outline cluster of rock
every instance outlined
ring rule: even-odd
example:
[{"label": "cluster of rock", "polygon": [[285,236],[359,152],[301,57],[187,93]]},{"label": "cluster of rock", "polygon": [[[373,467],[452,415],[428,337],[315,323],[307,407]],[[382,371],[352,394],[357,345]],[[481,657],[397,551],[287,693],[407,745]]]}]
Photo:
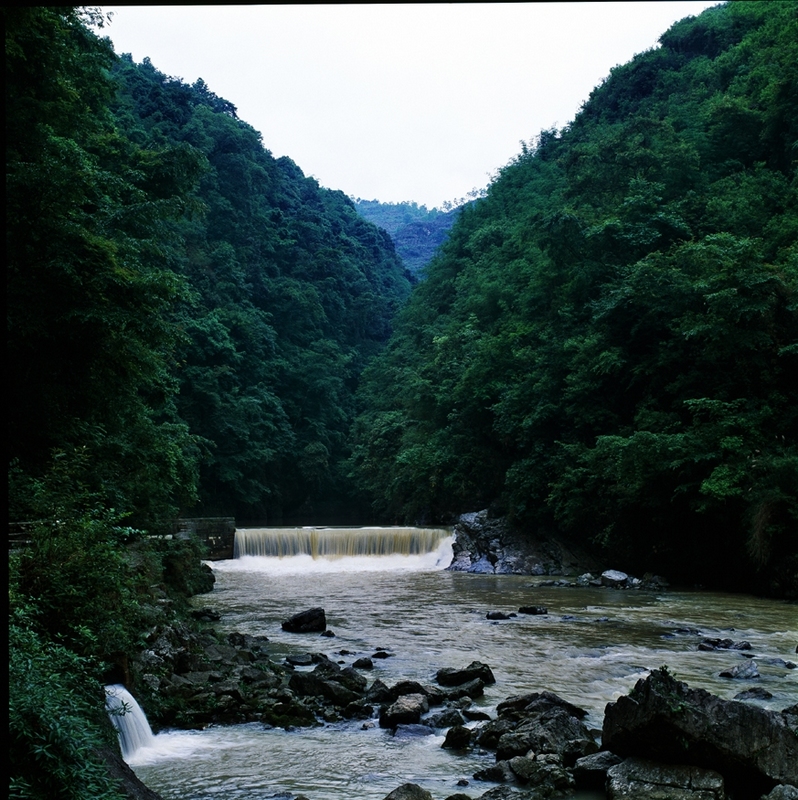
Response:
[{"label": "cluster of rock", "polygon": [[[474,774],[474,780],[497,782],[498,786],[480,795],[480,800],[531,800],[572,796],[576,790],[604,790],[610,800],[727,800],[730,796],[737,800],[797,800],[798,787],[798,705],[777,713],[734,701],[725,701],[702,690],[692,690],[661,669],[640,680],[631,693],[606,707],[601,750],[583,721],[586,713],[549,691],[508,698],[497,707],[497,717],[474,730],[451,728],[445,739],[447,743],[457,730],[458,747],[475,747],[496,752],[496,763]],[[432,800],[432,795],[416,784],[405,784],[389,794],[384,800]],[[456,792],[445,800],[466,800],[466,794]]]},{"label": "cluster of rock", "polygon": [[598,562],[582,549],[551,538],[536,538],[521,534],[510,526],[505,518],[492,518],[486,510],[461,515],[453,527],[453,560],[448,570],[484,574],[559,575],[578,575],[587,570],[598,570]]},{"label": "cluster of rock", "polygon": [[595,558],[582,549],[553,538],[530,537],[516,530],[502,517],[491,517],[487,510],[461,514],[454,526],[453,560],[448,570],[481,574],[505,574],[573,576],[573,580],[563,578],[541,582],[538,586],[561,586],[565,587],[602,586],[620,589],[661,589],[668,585],[662,577],[651,575],[638,578],[616,570],[601,571]]},{"label": "cluster of rock", "polygon": [[[442,747],[460,753],[495,754],[495,762],[472,775],[474,781],[498,784],[481,795],[479,800],[528,800],[571,796],[579,789],[603,789],[611,800],[623,798],[685,800],[755,800],[798,800],[798,752],[798,705],[777,713],[744,703],[724,700],[676,681],[663,667],[638,683],[629,695],[607,705],[602,732],[586,727],[586,711],[547,691],[510,697],[498,704],[494,719],[473,703],[495,679],[491,667],[476,660],[464,668],[442,667],[428,684],[405,679],[392,686],[366,677],[377,659],[391,657],[390,650],[375,647],[370,656],[340,650],[336,660],[316,651],[291,655],[278,665],[269,658],[267,637],[233,633],[222,638],[209,629],[197,635],[180,626],[158,632],[139,662],[140,682],[162,698],[160,723],[188,727],[257,721],[286,729],[351,719],[361,720],[364,729],[378,725],[398,736],[444,735]],[[303,612],[282,623],[284,630],[328,635],[323,608]],[[430,794],[412,783],[389,794],[391,800],[427,798]],[[744,643],[705,639],[705,647],[744,651]],[[526,613],[546,613],[545,607],[526,608]],[[213,617],[213,611],[197,611],[201,618]],[[462,800],[467,796],[458,792],[446,800]]]}]

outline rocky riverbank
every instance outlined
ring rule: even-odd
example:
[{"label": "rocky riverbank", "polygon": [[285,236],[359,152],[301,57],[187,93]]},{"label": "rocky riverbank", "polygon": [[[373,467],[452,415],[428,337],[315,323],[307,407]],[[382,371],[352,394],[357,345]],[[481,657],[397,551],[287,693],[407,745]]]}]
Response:
[{"label": "rocky riverbank", "polygon": [[[691,800],[796,800],[798,780],[798,705],[776,713],[749,703],[723,700],[704,691],[691,689],[661,669],[640,680],[630,694],[607,706],[602,731],[586,726],[586,711],[546,690],[505,698],[490,717],[475,702],[496,679],[489,664],[444,665],[425,682],[404,680],[392,685],[370,677],[375,661],[395,655],[389,649],[377,648],[360,654],[344,650],[321,652],[312,645],[335,642],[322,609],[316,607],[285,620],[283,628],[311,647],[279,660],[271,659],[269,638],[233,632],[223,636],[207,626],[200,634],[180,625],[158,631],[135,667],[139,697],[156,726],[190,727],[247,722],[292,729],[352,719],[365,729],[379,726],[398,736],[444,736],[442,747],[456,754],[494,754],[494,763],[475,772],[463,788],[470,792],[451,795],[445,800],[535,800],[548,797],[571,797],[582,788],[605,791],[608,798]],[[432,800],[426,791],[410,783],[389,794],[391,800]],[[742,651],[746,643],[706,639],[699,646]],[[206,623],[214,621],[215,613],[208,609],[195,612]]]}]

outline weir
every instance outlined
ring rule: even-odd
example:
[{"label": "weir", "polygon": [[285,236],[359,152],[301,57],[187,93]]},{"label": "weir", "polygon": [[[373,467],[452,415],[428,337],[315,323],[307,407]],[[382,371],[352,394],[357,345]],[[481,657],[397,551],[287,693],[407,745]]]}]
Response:
[{"label": "weir", "polygon": [[145,714],[135,699],[124,686],[118,684],[106,686],[106,708],[112,723],[117,730],[123,759],[127,761],[142,747],[150,747],[154,745],[154,736]]},{"label": "weir", "polygon": [[281,558],[308,554],[314,559],[329,559],[358,556],[419,555],[435,552],[452,533],[444,528],[398,527],[360,527],[344,528],[322,527],[277,527],[267,528],[238,529],[235,534],[234,557],[252,556]]}]

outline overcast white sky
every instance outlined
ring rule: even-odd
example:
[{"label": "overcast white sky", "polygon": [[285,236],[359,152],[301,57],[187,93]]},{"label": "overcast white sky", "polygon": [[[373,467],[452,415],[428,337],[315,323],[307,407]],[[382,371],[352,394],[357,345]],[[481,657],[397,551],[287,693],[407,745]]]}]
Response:
[{"label": "overcast white sky", "polygon": [[261,132],[265,146],[276,156],[287,155],[323,185],[356,197],[392,202],[408,200],[434,207],[485,186],[494,172],[520,151],[520,140],[529,141],[543,129],[566,126],[611,68],[650,48],[672,23],[718,3],[699,0],[649,2],[344,5],[104,6],[114,17],[101,34],[110,36],[118,53],[131,53],[137,63],[148,56],[159,71],[191,83],[201,76],[213,92],[237,105],[239,117]]}]

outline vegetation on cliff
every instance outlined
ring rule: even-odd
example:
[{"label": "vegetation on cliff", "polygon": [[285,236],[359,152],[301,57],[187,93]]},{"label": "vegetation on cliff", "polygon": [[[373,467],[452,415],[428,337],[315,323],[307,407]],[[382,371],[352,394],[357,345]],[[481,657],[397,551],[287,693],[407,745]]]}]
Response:
[{"label": "vegetation on cliff", "polygon": [[352,469],[382,515],[399,519],[444,519],[459,510],[493,505],[534,531],[555,531],[604,546],[616,563],[704,583],[798,594],[798,383],[798,277],[796,169],[798,126],[798,5],[791,3],[730,3],[683,20],[662,35],[659,46],[618,67],[592,94],[570,127],[544,132],[499,173],[485,197],[464,210],[399,319],[387,349],[371,363],[361,388]]}]

